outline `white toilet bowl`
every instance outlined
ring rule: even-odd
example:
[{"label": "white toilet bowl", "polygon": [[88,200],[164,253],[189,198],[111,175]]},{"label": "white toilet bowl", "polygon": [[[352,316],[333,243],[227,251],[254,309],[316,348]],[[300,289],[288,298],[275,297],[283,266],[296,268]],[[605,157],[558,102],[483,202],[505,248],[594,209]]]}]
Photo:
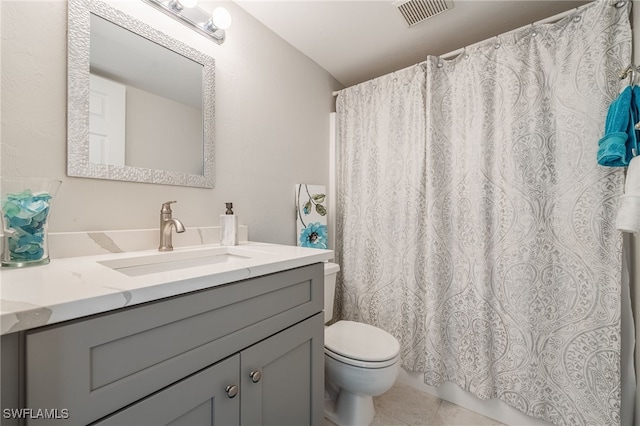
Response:
[{"label": "white toilet bowl", "polygon": [[[398,377],[400,365],[400,344],[390,333],[370,325],[351,321],[338,321],[325,329],[325,417],[339,426],[364,426],[370,424],[375,414],[373,396],[381,395],[390,389]],[[335,286],[335,275],[340,267],[335,264],[325,264],[325,322],[332,318],[333,298]]]}]

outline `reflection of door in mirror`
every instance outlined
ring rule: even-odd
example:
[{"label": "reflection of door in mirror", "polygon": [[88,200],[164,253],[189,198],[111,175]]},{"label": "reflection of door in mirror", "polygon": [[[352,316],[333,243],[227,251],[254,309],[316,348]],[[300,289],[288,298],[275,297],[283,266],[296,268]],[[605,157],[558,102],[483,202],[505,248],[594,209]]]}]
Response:
[{"label": "reflection of door in mirror", "polygon": [[[91,128],[90,151],[95,144],[95,153],[90,152],[91,162],[131,166],[148,169],[171,171],[199,175],[203,175],[203,69],[202,65],[96,15],[90,14],[90,66],[92,87],[95,76],[110,86],[122,86],[123,94],[121,98],[101,88],[99,94],[92,91],[90,100]],[[103,127],[93,132],[93,126],[100,123],[93,113],[106,113],[103,119],[109,126],[109,132],[120,132],[120,126],[113,123],[120,120],[124,125],[124,158],[111,159],[110,151],[118,151],[115,133],[105,136],[106,131]]]},{"label": "reflection of door in mirror", "polygon": [[90,79],[89,156],[89,162],[125,166],[125,118],[126,86],[110,80],[91,74]]}]

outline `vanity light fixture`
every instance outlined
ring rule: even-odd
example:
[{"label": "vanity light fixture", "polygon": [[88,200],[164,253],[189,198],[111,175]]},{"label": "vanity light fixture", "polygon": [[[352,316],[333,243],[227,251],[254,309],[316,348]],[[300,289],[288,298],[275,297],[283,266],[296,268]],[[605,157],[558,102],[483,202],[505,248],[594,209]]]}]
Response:
[{"label": "vanity light fixture", "polygon": [[231,16],[225,8],[221,7],[216,8],[211,14],[200,8],[197,5],[198,0],[144,0],[144,1],[189,27],[219,44],[223,43],[225,39],[225,30],[229,28],[231,24]]},{"label": "vanity light fixture", "polygon": [[192,8],[197,6],[198,1],[196,0],[171,0],[170,5],[174,8],[181,11],[184,8]]}]

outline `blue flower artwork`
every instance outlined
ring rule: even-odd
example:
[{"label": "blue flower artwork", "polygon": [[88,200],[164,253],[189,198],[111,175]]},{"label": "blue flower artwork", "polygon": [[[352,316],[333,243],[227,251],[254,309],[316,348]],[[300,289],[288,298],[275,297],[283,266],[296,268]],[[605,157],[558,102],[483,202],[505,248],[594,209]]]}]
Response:
[{"label": "blue flower artwork", "polygon": [[298,246],[324,249],[328,249],[327,218],[327,210],[325,205],[326,199],[326,191],[324,186],[316,185],[300,184],[296,186],[296,206],[297,220]]},{"label": "blue flower artwork", "polygon": [[305,247],[318,248],[327,249],[327,226],[319,223],[311,223],[305,228],[304,228],[300,234],[299,240],[300,246]]}]

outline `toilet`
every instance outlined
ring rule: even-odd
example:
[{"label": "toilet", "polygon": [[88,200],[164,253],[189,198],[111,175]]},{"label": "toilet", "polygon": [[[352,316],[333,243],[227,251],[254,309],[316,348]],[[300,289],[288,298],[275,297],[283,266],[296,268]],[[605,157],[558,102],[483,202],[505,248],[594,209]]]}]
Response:
[{"label": "toilet", "polygon": [[[339,426],[361,426],[370,425],[375,413],[372,397],[383,394],[391,388],[398,377],[400,365],[400,344],[392,335],[383,330],[367,324],[350,321],[339,321],[325,328],[324,334],[325,340],[324,348],[325,374],[325,417]],[[324,304],[324,320],[325,324],[332,319],[336,281],[336,276],[340,269],[339,265],[332,263],[325,263]]]}]

